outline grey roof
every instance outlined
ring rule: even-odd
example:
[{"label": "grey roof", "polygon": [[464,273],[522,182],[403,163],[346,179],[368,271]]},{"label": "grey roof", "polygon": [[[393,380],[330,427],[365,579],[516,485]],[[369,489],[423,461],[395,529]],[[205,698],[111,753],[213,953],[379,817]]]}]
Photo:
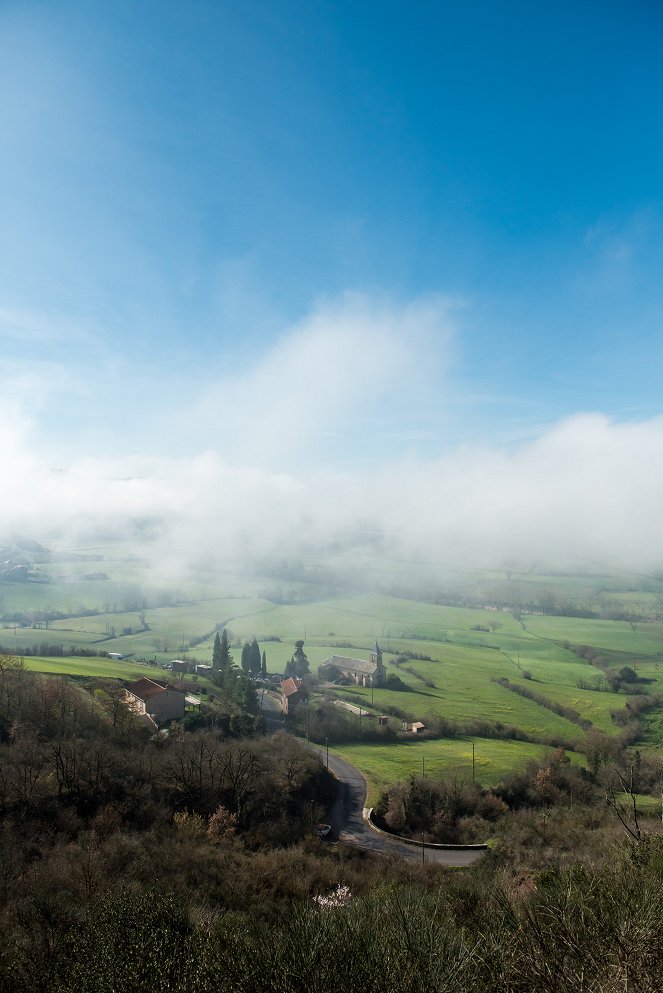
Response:
[{"label": "grey roof", "polygon": [[370,661],[333,655],[323,662],[323,666],[333,666],[341,670],[347,670],[360,673],[369,674],[374,674],[377,669],[377,663],[374,661]]}]

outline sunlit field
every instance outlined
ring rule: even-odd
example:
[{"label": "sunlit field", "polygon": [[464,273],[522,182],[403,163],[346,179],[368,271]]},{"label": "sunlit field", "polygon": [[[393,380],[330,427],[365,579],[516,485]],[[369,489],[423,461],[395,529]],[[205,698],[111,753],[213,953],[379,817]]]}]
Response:
[{"label": "sunlit field", "polygon": [[[368,744],[351,744],[334,747],[333,751],[362,770],[369,784],[368,804],[375,804],[382,790],[391,783],[415,775],[455,777],[464,782],[475,782],[485,787],[493,786],[503,777],[506,771],[520,771],[530,760],[539,760],[552,750],[548,748],[528,743],[477,738],[474,742],[474,769],[472,739],[462,739],[427,741],[415,741],[390,745]],[[567,752],[572,761],[581,763],[584,757],[572,752]]]},{"label": "sunlit field", "polygon": [[79,657],[55,658],[25,657],[23,661],[26,669],[40,673],[89,677],[116,678],[126,680],[135,680],[146,676],[157,679],[163,679],[165,671],[153,666],[128,662],[121,660],[116,661],[106,658],[83,658]]},{"label": "sunlit field", "polygon": [[[376,594],[329,596],[305,581],[233,577],[188,579],[178,587],[147,579],[142,564],[118,550],[88,549],[86,561],[52,561],[39,567],[41,582],[0,584],[0,643],[5,651],[25,658],[26,667],[44,672],[129,679],[147,674],[163,676],[162,666],[178,657],[209,664],[216,631],[227,628],[235,661],[239,663],[242,643],[255,637],[266,654],[268,672],[282,674],[298,639],[303,639],[312,672],[332,653],[365,659],[378,641],[387,670],[401,680],[401,689],[346,686],[314,688],[311,705],[331,696],[353,703],[372,715],[391,714],[392,724],[439,717],[458,722],[486,721],[501,727],[500,739],[481,739],[475,747],[475,777],[486,786],[533,757],[540,757],[553,741],[582,750],[586,732],[581,723],[615,736],[620,732],[611,715],[625,707],[628,695],[663,692],[663,624],[650,621],[554,616],[515,610],[504,599],[510,585],[499,575],[476,575],[467,588],[486,590],[484,606],[462,607]],[[365,772],[374,791],[394,779],[420,769],[422,759],[433,770],[466,777],[471,769],[471,742],[463,738],[384,745],[348,744],[337,749]],[[518,578],[518,597],[564,596],[576,604],[605,602],[626,605],[634,611],[651,611],[660,598],[658,588],[640,593],[620,588],[615,577],[596,578],[528,576]],[[600,651],[611,668],[634,667],[640,682],[618,692],[608,689],[601,669],[572,650],[586,644]],[[642,747],[657,749],[663,740],[663,706],[644,714]],[[515,728],[533,741],[509,740],[509,728]],[[94,659],[73,655],[82,648],[98,654]],[[118,661],[104,657],[113,651],[126,657]],[[48,655],[55,645],[64,657]],[[512,687],[521,687],[530,698],[517,694]],[[507,678],[512,688],[497,683]]]}]

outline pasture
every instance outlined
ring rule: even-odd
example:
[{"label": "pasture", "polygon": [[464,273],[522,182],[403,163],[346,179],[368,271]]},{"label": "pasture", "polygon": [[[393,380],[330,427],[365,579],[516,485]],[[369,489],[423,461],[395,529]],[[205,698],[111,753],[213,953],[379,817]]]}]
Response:
[{"label": "pasture", "polygon": [[[633,665],[642,681],[630,693],[663,692],[663,624],[643,621],[592,619],[510,611],[504,602],[510,588],[524,601],[552,595],[580,604],[617,603],[644,611],[660,601],[662,583],[652,580],[651,589],[635,589],[615,577],[568,577],[480,575],[465,576],[466,588],[486,594],[484,607],[453,606],[375,593],[335,596],[321,595],[321,587],[300,580],[202,575],[168,585],[148,577],[143,564],[120,547],[84,549],[85,559],[53,560],[41,567],[41,581],[18,584],[0,583],[0,645],[19,657],[24,649],[50,645],[99,651],[100,658],[26,656],[26,665],[38,671],[131,678],[164,672],[131,660],[141,658],[164,664],[180,657],[210,663],[215,630],[227,628],[235,661],[239,662],[242,642],[256,637],[266,654],[268,671],[282,673],[298,639],[303,639],[313,675],[323,660],[333,654],[364,658],[379,641],[388,673],[395,673],[405,686],[400,690],[338,686],[325,690],[375,713],[392,710],[413,721],[437,716],[464,723],[479,719],[514,727],[540,743],[484,738],[475,761],[475,773],[486,786],[523,761],[542,755],[545,743],[556,740],[582,749],[585,731],[554,708],[569,707],[601,731],[619,734],[610,713],[623,708],[628,695],[585,688],[601,679],[601,670],[570,650],[575,645],[589,645],[604,653],[610,666]],[[359,743],[338,749],[358,764],[376,785],[419,767],[422,755],[454,775],[467,775],[468,741],[454,739],[381,746]],[[663,743],[663,706],[646,714],[643,746],[657,749]],[[537,698],[527,699],[495,681],[504,677]],[[131,657],[117,662],[100,656],[115,651]]]},{"label": "pasture", "polygon": [[69,657],[57,658],[27,657],[23,659],[26,669],[37,672],[56,675],[67,675],[104,678],[114,678],[126,680],[136,680],[146,676],[155,679],[164,679],[164,671],[154,666],[130,662],[123,660],[114,660],[106,658],[93,658]]},{"label": "pasture", "polygon": [[[350,744],[334,747],[332,751],[361,769],[368,782],[368,806],[374,805],[385,788],[393,782],[413,776],[452,777],[468,783],[473,781],[473,740],[466,738],[429,741],[415,740],[391,745],[371,744]],[[495,786],[508,771],[521,771],[530,760],[539,761],[553,750],[543,746],[522,742],[475,738],[474,743],[474,781],[484,787]],[[584,757],[572,752],[567,752],[571,761],[581,763]]]}]

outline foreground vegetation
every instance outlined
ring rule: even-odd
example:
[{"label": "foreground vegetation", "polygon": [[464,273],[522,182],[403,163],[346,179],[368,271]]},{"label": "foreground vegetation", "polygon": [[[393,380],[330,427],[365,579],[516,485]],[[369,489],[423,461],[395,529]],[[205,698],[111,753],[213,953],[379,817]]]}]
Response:
[{"label": "foreground vegetation", "polygon": [[[371,892],[355,893],[349,888],[335,888],[321,901],[300,901],[283,907],[269,919],[257,911],[221,912],[215,920],[201,919],[171,893],[152,890],[139,894],[125,890],[85,904],[75,924],[50,956],[49,988],[60,993],[74,989],[85,993],[128,993],[132,991],[241,991],[299,991],[353,993],[358,989],[414,993],[422,988],[459,993],[502,991],[506,993],[586,991],[656,993],[663,982],[663,894],[662,849],[654,844],[645,851],[622,853],[611,871],[578,869],[542,875],[527,895],[506,890],[498,873],[485,882],[440,880],[436,886],[416,877],[380,884]],[[34,968],[22,972],[14,989],[33,990]]]},{"label": "foreground vegetation", "polygon": [[0,670],[0,987],[6,993],[120,993],[132,991],[340,991],[372,990],[525,991],[655,991],[663,981],[663,838],[653,817],[633,820],[624,796],[625,825],[606,804],[606,787],[621,787],[630,768],[632,788],[652,781],[661,772],[629,751],[595,757],[594,770],[570,763],[561,749],[490,789],[432,776],[411,776],[385,795],[379,813],[392,828],[434,838],[492,834],[495,845],[477,866],[461,872],[373,857],[317,838],[314,827],[334,798],[334,788],[319,758],[287,734],[247,736],[227,723],[194,733],[172,724],[168,734],[153,734],[122,706],[109,680],[72,681],[32,673],[4,658]]}]

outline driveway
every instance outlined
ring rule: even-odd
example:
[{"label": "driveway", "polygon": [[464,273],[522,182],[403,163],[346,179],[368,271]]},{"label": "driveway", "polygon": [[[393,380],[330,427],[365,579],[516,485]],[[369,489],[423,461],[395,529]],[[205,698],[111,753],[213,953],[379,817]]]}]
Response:
[{"label": "driveway", "polygon": [[264,689],[261,688],[256,691],[258,703],[263,717],[265,721],[266,729],[270,734],[283,729],[284,724],[284,715],[280,703]]}]

